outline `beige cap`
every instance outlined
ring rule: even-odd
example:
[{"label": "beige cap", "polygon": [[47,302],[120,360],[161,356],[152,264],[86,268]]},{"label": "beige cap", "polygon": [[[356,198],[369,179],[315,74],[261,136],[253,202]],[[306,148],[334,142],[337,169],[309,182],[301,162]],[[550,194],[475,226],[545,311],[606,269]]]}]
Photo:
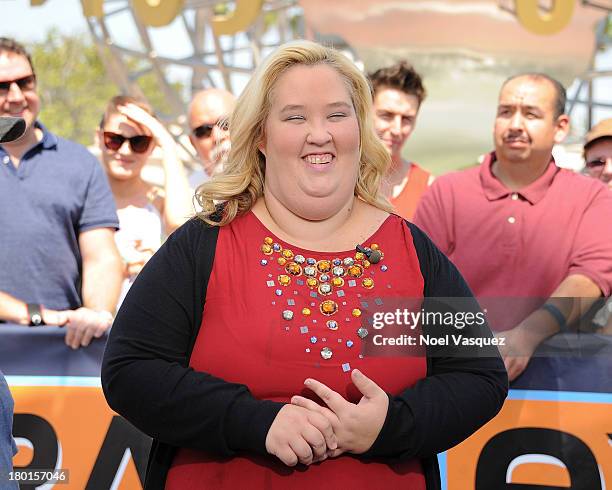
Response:
[{"label": "beige cap", "polygon": [[606,137],[612,137],[612,118],[608,118],[601,121],[590,130],[585,137],[585,141],[584,146],[585,148],[593,142],[598,139]]}]

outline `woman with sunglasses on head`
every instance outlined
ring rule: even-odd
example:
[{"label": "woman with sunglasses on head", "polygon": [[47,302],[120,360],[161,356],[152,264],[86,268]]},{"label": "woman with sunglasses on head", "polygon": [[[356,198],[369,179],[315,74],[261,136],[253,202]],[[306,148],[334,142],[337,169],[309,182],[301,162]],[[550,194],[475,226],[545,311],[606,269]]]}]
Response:
[{"label": "woman with sunglasses on head", "polygon": [[[120,224],[120,228],[115,237],[118,248],[124,262],[124,282],[121,300],[140,270],[161,244],[162,240],[188,219],[193,212],[191,202],[191,193],[182,164],[177,155],[176,145],[172,137],[155,117],[149,105],[130,96],[117,96],[109,101],[97,133],[97,138],[101,153],[101,157],[115,200]],[[163,189],[144,180],[140,174],[156,146],[160,147],[162,154],[162,165],[165,177]]]}]

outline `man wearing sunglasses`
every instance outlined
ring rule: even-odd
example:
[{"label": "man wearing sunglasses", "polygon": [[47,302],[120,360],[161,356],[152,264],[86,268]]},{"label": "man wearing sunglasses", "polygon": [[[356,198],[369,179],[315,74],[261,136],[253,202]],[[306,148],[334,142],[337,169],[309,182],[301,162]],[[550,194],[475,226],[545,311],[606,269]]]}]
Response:
[{"label": "man wearing sunglasses", "polygon": [[37,119],[40,108],[36,77],[30,57],[25,48],[13,40],[0,37],[0,116],[18,116],[25,121],[25,133],[19,140],[0,144],[0,231],[0,290],[17,299],[11,322],[34,326],[42,325],[49,321],[48,311],[65,311],[66,344],[75,349],[89,344],[93,337],[101,337],[111,324],[121,283],[121,261],[114,242],[114,232],[119,226],[113,198],[103,171],[96,159],[82,146],[59,137],[47,130]]},{"label": "man wearing sunglasses", "polygon": [[[204,171],[203,175],[196,174],[190,178],[190,183],[195,187],[207,180],[214,174],[224,157],[229,151],[229,143],[228,120],[234,108],[236,99],[231,93],[225,90],[216,88],[209,88],[196,93],[190,104],[189,109],[190,140],[200,159]],[[196,183],[194,179],[200,180]]]}]

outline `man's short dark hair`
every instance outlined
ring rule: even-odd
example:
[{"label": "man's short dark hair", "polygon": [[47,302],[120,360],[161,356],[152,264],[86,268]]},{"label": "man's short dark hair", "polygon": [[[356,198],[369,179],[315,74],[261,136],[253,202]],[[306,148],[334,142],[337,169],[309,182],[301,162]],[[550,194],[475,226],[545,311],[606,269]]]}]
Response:
[{"label": "man's short dark hair", "polygon": [[4,37],[0,37],[0,54],[6,52],[24,56],[27,60],[31,68],[34,74],[34,69],[30,53],[27,50],[24,46],[13,39]]},{"label": "man's short dark hair", "polygon": [[395,89],[410,95],[414,95],[418,100],[419,106],[426,97],[426,91],[423,85],[421,76],[416,71],[411,64],[404,60],[402,60],[390,66],[381,68],[372,73],[368,76],[372,86],[373,96],[375,96],[378,90],[384,87]]},{"label": "man's short dark hair", "polygon": [[555,119],[564,114],[567,100],[566,89],[560,82],[547,74],[535,72],[529,72],[512,76],[505,80],[502,86],[502,90],[510,81],[520,78],[528,78],[536,81],[540,81],[544,80],[552,84],[555,91],[554,111],[554,119]]}]

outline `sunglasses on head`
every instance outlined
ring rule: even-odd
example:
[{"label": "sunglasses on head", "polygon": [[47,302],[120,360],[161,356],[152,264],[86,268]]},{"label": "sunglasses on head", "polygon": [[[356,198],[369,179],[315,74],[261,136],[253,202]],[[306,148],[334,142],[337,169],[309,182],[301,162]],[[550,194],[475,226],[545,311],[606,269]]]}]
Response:
[{"label": "sunglasses on head", "polygon": [[103,135],[105,147],[112,151],[117,151],[121,148],[125,141],[128,141],[131,151],[135,153],[143,153],[147,151],[152,140],[152,136],[140,135],[129,137],[129,138],[117,133],[109,132],[104,132]]},{"label": "sunglasses on head", "polygon": [[219,119],[216,123],[212,124],[208,123],[203,124],[191,130],[196,138],[201,139],[205,138],[209,138],[212,134],[213,130],[215,126],[220,128],[221,130],[226,131],[229,129],[229,123],[228,119],[224,117]]},{"label": "sunglasses on head", "polygon": [[14,80],[0,81],[0,93],[8,93],[12,84],[14,83],[18,86],[20,90],[25,91],[34,90],[36,83],[36,78],[34,74]]}]

